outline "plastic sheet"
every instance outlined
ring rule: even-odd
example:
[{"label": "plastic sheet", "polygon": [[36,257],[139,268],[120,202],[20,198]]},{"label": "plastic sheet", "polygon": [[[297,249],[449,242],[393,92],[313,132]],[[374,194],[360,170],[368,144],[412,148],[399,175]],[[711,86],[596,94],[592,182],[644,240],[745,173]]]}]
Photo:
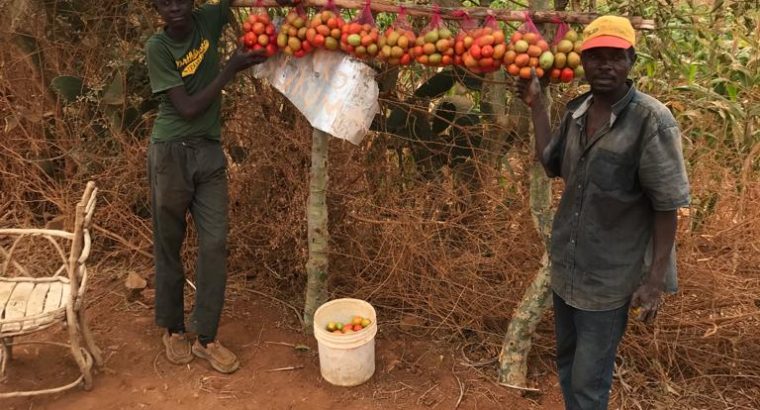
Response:
[{"label": "plastic sheet", "polygon": [[379,92],[374,70],[365,64],[345,54],[321,50],[316,51],[301,58],[295,58],[279,54],[260,65],[254,67],[254,76],[267,81],[290,100],[304,115],[313,127],[336,137],[358,145],[367,133],[374,117],[379,110],[378,97]]}]

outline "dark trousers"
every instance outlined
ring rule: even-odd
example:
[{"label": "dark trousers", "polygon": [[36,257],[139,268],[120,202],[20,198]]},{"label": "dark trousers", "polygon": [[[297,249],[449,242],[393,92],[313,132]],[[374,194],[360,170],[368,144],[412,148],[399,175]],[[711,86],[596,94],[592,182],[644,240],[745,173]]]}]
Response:
[{"label": "dark trousers", "polygon": [[556,336],[557,342],[557,366],[566,409],[571,410],[607,410],[617,348],[625,330],[628,318],[628,304],[618,309],[607,311],[585,311],[569,306],[555,293],[553,297]]},{"label": "dark trousers", "polygon": [[185,278],[180,253],[186,234],[187,211],[191,213],[198,235],[198,253],[195,282],[197,288],[195,304],[192,317],[192,328],[200,335],[210,338],[215,338],[223,305],[226,282],[226,252],[228,197],[228,189],[226,175],[226,161],[220,142],[201,138],[189,138],[184,140],[161,143],[151,143],[148,152],[148,174],[151,186],[155,273],[155,316],[157,325],[170,329],[184,329],[184,292]]}]

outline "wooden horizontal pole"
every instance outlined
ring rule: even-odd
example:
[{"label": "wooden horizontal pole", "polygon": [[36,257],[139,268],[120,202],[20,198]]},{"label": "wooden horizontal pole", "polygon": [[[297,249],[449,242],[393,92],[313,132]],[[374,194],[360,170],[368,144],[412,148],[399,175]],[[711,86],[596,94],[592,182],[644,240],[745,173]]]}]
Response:
[{"label": "wooden horizontal pole", "polygon": [[[492,9],[481,7],[466,7],[466,11],[472,19],[482,19],[489,15],[493,16],[498,20],[519,22],[524,21],[527,12],[535,23],[549,23],[557,21],[563,21],[567,23],[581,24],[586,25],[598,17],[599,13],[586,13],[559,11],[520,11],[497,9]],[[371,4],[371,9],[376,12],[399,13],[399,4],[386,0],[373,0]],[[428,17],[433,14],[433,7],[410,4],[404,4],[407,15]],[[232,5],[238,7],[253,7],[259,5],[266,7],[279,7],[274,0],[263,0],[259,2],[255,0],[233,0]],[[630,16],[629,19],[634,27],[639,30],[652,30],[656,27],[654,20],[645,19],[639,16]],[[354,9],[361,9],[365,3],[361,0],[334,0],[334,4],[339,8]],[[441,18],[452,20],[460,19],[455,12],[459,8],[440,7]],[[307,7],[322,7],[327,4],[327,0],[302,0],[302,4]]]}]

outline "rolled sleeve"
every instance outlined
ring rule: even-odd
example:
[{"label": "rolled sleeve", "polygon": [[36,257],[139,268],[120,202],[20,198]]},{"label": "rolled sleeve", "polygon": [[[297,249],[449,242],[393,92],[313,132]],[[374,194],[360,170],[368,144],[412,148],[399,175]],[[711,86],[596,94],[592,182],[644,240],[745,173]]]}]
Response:
[{"label": "rolled sleeve", "polygon": [[543,151],[541,160],[546,170],[547,175],[551,178],[557,177],[561,175],[562,160],[564,149],[564,143],[566,135],[566,129],[568,120],[568,115],[565,115],[557,131],[553,135],[551,139]]},{"label": "rolled sleeve", "polygon": [[153,93],[160,93],[170,89],[184,84],[170,51],[164,45],[157,41],[149,41],[145,47],[146,60],[151,88]]},{"label": "rolled sleeve", "polygon": [[638,174],[643,189],[656,211],[668,211],[677,209],[688,205],[690,201],[689,184],[682,151],[680,130],[675,125],[658,131],[644,142],[642,149]]}]

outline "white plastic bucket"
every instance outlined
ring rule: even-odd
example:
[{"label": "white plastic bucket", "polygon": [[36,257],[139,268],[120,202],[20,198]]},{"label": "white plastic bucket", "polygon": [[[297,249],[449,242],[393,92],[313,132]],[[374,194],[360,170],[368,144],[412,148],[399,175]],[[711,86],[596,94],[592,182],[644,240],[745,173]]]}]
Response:
[{"label": "white plastic bucket", "polygon": [[[343,298],[328,302],[319,307],[315,313],[313,324],[315,337],[318,343],[320,369],[322,377],[333,385],[344,386],[355,386],[363,383],[370,379],[375,370],[375,336],[377,332],[376,313],[372,305],[362,300],[349,298]],[[357,315],[370,319],[372,323],[366,328],[354,333],[342,334],[334,334],[326,330],[326,326],[330,322],[350,323],[352,318]]]}]

